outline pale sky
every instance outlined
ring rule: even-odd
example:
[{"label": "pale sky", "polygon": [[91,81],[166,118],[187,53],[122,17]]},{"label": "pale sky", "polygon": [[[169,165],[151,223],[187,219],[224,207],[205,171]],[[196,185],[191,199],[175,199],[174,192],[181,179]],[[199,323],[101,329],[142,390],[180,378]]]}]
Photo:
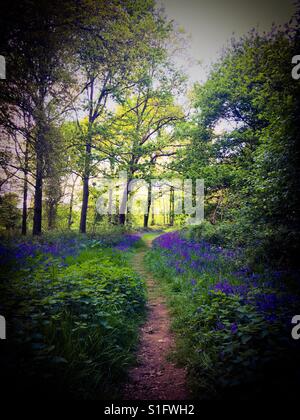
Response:
[{"label": "pale sky", "polygon": [[[194,62],[188,62],[186,58],[179,60],[183,64],[189,63],[186,71],[192,82],[199,81],[204,81],[208,72],[209,65],[217,59],[223,46],[231,39],[233,32],[238,37],[244,35],[253,27],[257,27],[259,32],[268,31],[271,27],[272,23],[283,24],[289,21],[295,9],[294,0],[157,0],[158,5],[162,5],[168,17],[176,21],[179,26],[185,29],[186,35],[190,37],[190,41],[188,43],[187,54],[192,57]],[[197,64],[199,60],[203,63],[201,65]]]}]

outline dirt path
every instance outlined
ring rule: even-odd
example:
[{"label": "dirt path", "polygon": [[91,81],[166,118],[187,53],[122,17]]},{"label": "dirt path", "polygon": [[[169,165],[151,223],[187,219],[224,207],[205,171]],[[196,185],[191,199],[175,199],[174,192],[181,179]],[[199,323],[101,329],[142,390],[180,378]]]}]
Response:
[{"label": "dirt path", "polygon": [[[174,338],[170,330],[170,318],[163,297],[159,296],[159,292],[158,287],[150,273],[146,270],[143,262],[146,250],[138,252],[133,259],[133,268],[147,281],[148,295],[148,315],[147,320],[141,329],[140,343],[137,356],[137,366],[132,369],[129,374],[129,381],[125,388],[123,400],[183,400],[189,398],[186,382],[186,373],[185,369],[179,368],[173,363],[168,360],[168,356],[174,346]],[[151,241],[144,241],[151,247]]]}]

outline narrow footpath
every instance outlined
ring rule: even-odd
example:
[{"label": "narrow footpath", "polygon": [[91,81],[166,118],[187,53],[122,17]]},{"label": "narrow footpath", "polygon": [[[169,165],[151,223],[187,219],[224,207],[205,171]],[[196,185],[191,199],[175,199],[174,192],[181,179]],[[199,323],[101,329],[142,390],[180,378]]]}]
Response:
[{"label": "narrow footpath", "polygon": [[[159,287],[150,273],[146,269],[144,263],[144,257],[147,251],[143,249],[137,252],[132,261],[133,267],[146,281],[148,292],[147,319],[140,332],[140,342],[137,357],[137,365],[130,370],[129,375],[129,380],[125,387],[123,399],[128,400],[180,400],[189,399],[189,394],[186,382],[186,370],[178,367],[167,358],[175,345],[174,337],[170,330],[170,318],[164,298],[160,296]],[[151,240],[145,240],[147,247],[151,247]]]}]

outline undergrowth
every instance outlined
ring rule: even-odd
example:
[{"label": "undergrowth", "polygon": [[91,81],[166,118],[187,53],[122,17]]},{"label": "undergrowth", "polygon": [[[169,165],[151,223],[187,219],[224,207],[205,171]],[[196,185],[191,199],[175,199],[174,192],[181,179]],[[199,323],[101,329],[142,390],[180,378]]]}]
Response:
[{"label": "undergrowth", "polygon": [[1,342],[2,363],[1,370],[2,382],[6,384],[6,392],[24,396],[29,395],[44,398],[106,399],[117,398],[129,367],[134,361],[133,351],[137,342],[138,327],[144,317],[145,291],[143,282],[128,265],[132,247],[139,246],[138,239],[123,235],[119,244],[104,243],[104,239],[69,239],[62,245],[63,240],[44,244],[25,244],[20,248],[11,250],[13,257],[5,259],[1,272],[1,312],[6,315],[8,340]]},{"label": "undergrowth", "polygon": [[171,308],[174,330],[177,337],[177,348],[175,356],[178,362],[189,369],[189,381],[196,399],[216,399],[231,398],[235,399],[270,398],[277,396],[292,398],[296,390],[299,372],[299,344],[291,338],[291,320],[299,307],[299,298],[289,288],[293,282],[288,277],[292,274],[267,271],[256,273],[245,267],[241,250],[235,252],[203,242],[193,242],[175,233],[166,234],[155,240],[153,248],[146,256],[145,263],[158,280]]}]

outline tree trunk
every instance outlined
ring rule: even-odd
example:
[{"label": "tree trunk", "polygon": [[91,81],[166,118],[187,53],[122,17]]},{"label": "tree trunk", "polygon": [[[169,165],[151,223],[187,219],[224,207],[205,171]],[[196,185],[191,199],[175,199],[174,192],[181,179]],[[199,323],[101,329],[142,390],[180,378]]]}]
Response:
[{"label": "tree trunk", "polygon": [[74,198],[74,186],[72,186],[72,188],[69,207],[68,224],[68,229],[70,229],[73,222],[72,221],[73,204]]},{"label": "tree trunk", "polygon": [[26,236],[27,234],[27,205],[28,191],[28,187],[27,178],[24,179],[23,194],[23,199],[22,218],[22,235]]},{"label": "tree trunk", "polygon": [[38,153],[36,167],[36,177],[35,188],[34,205],[33,228],[33,235],[40,235],[42,231],[42,199],[43,193],[42,195],[43,183],[43,163],[41,153]]},{"label": "tree trunk", "polygon": [[108,193],[109,191],[108,206],[108,223],[111,224],[112,224],[112,211],[113,213],[112,204],[113,197],[112,190],[110,187]]},{"label": "tree trunk", "polygon": [[123,195],[121,201],[121,211],[119,215],[119,224],[121,225],[125,225],[126,221],[127,202],[128,200],[128,189],[131,179],[129,179],[128,178],[126,187],[124,190]]},{"label": "tree trunk", "polygon": [[125,225],[126,219],[126,215],[124,214],[120,214],[119,217],[119,224],[121,225]]},{"label": "tree trunk", "polygon": [[151,226],[154,226],[155,224],[155,214],[154,207],[154,203],[152,203],[152,215]]},{"label": "tree trunk", "polygon": [[149,214],[145,214],[144,217],[144,228],[147,228],[149,223]]},{"label": "tree trunk", "polygon": [[34,205],[33,228],[33,235],[41,235],[42,231],[42,211],[43,189],[44,165],[44,155],[46,135],[48,128],[47,120],[45,114],[44,106],[45,98],[45,94],[42,87],[38,90],[40,90],[40,104],[37,108],[36,113],[37,119],[36,117],[37,133],[35,146],[36,160],[36,175],[35,184]]},{"label": "tree trunk", "polygon": [[170,226],[174,226],[174,203],[175,199],[174,194],[175,194],[174,189],[174,187],[171,187],[170,192],[170,212],[169,216],[170,222]]},{"label": "tree trunk", "polygon": [[49,203],[48,214],[48,228],[49,230],[53,230],[55,228],[56,224],[57,209],[57,205],[54,201]]},{"label": "tree trunk", "polygon": [[73,203],[73,194],[71,194],[71,196],[69,208],[68,223],[68,229],[71,229],[71,226],[73,222],[72,219]]},{"label": "tree trunk", "polygon": [[88,140],[86,146],[85,167],[83,181],[83,185],[82,206],[81,212],[80,227],[80,232],[84,234],[86,233],[87,213],[88,209],[89,193],[89,187],[90,171],[91,149],[91,136],[89,133],[88,138]]},{"label": "tree trunk", "polygon": [[95,79],[90,79],[89,104],[89,108],[88,129],[86,142],[85,149],[85,158],[84,169],[83,182],[82,205],[80,223],[80,232],[84,234],[86,233],[87,218],[89,197],[89,184],[91,168],[91,155],[93,135],[92,133],[93,125],[97,116],[96,116],[93,104],[94,102],[94,97]]},{"label": "tree trunk", "polygon": [[29,155],[28,146],[28,142],[27,140],[26,146],[24,164],[24,175],[23,194],[23,198],[22,219],[22,235],[26,236],[27,234],[27,209],[28,189],[28,178],[27,180],[28,174],[28,153]]},{"label": "tree trunk", "polygon": [[151,183],[150,181],[148,189],[147,204],[147,212],[148,213],[144,214],[144,228],[147,228],[148,226],[149,221],[149,217],[151,205],[152,194],[151,187]]},{"label": "tree trunk", "polygon": [[89,177],[87,176],[85,176],[83,180],[83,187],[82,206],[81,212],[80,227],[80,232],[85,234],[86,233],[87,213],[88,208],[89,192]]}]

